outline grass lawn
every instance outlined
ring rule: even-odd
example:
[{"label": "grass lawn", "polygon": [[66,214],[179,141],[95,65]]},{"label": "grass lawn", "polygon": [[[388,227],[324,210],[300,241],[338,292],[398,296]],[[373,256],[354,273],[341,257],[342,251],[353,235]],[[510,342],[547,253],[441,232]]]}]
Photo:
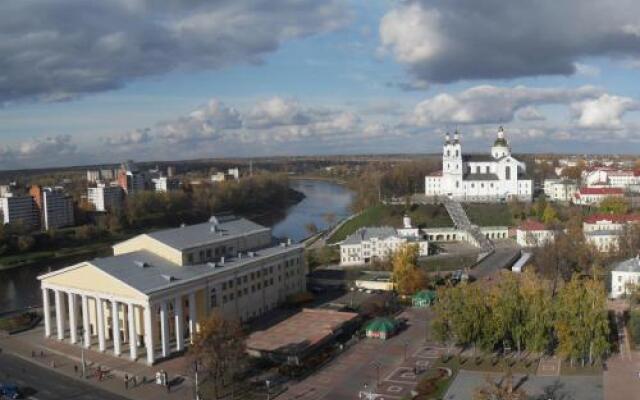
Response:
[{"label": "grass lawn", "polygon": [[596,362],[592,365],[587,364],[583,367],[580,362],[574,362],[572,367],[569,361],[563,360],[561,363],[560,374],[566,376],[597,376],[602,375],[603,371],[603,367],[601,363]]},{"label": "grass lawn", "polygon": [[[405,212],[405,207],[401,205],[380,205],[364,210],[361,214],[344,224],[329,240],[330,243],[335,243],[341,241],[361,227],[376,226],[390,226],[398,228],[402,226],[402,219]],[[414,225],[422,228],[427,227],[451,227],[453,224],[445,209],[442,205],[413,205],[410,209],[408,214],[411,218]]]},{"label": "grass lawn", "polygon": [[429,272],[436,272],[443,271],[441,272],[453,271],[471,266],[473,264],[477,261],[477,255],[469,255],[465,256],[456,256],[428,259],[430,258],[419,260],[418,265],[424,268]]},{"label": "grass lawn", "polygon": [[479,354],[475,357],[465,357],[453,356],[451,360],[445,364],[450,364],[457,365],[460,369],[472,371],[477,371],[495,373],[503,373],[510,367],[513,373],[530,374],[535,374],[539,363],[537,358],[525,358],[519,359],[516,357],[494,357],[483,354]]},{"label": "grass lawn", "polygon": [[471,222],[480,226],[513,226],[514,224],[510,209],[507,204],[479,203],[470,203],[463,206]]},{"label": "grass lawn", "polygon": [[[426,375],[422,377],[416,386],[416,390],[419,394],[413,400],[429,400],[442,399],[450,386],[455,379],[460,366],[454,358],[445,363],[443,359],[439,359],[429,369]],[[441,375],[439,369],[440,367],[450,369],[452,373],[451,377]]]}]

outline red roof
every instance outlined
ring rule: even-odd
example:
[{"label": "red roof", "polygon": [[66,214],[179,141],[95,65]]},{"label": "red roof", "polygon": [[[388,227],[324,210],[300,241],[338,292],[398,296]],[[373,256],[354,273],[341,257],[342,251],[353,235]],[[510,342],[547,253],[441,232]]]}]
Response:
[{"label": "red roof", "polygon": [[594,224],[600,221],[611,221],[617,223],[636,222],[640,222],[640,214],[627,214],[623,215],[605,214],[594,214],[584,218],[583,223]]},{"label": "red roof", "polygon": [[620,195],[624,194],[623,188],[613,187],[605,187],[601,188],[591,187],[583,187],[579,189],[579,194],[584,195]]},{"label": "red roof", "polygon": [[535,231],[546,230],[546,228],[544,224],[540,222],[535,220],[530,219],[523,222],[519,225],[517,229],[519,230],[530,231]]}]

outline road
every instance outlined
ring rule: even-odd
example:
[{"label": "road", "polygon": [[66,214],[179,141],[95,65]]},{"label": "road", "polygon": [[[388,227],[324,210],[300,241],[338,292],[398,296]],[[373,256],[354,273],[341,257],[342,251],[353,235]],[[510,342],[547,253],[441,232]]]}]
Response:
[{"label": "road", "polygon": [[69,399],[80,400],[128,400],[125,398],[105,391],[95,387],[64,376],[16,357],[7,354],[3,352],[0,356],[0,382],[13,383],[18,385],[24,392],[25,398],[36,400],[65,400]]}]

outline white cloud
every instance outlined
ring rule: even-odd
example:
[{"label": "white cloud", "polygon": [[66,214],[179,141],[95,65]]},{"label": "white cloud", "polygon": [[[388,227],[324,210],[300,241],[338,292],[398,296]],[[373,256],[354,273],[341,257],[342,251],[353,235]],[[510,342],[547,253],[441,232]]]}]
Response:
[{"label": "white cloud", "polygon": [[618,58],[640,56],[640,26],[637,21],[640,5],[637,0],[541,0],[508,4],[503,0],[404,0],[395,3],[379,23],[380,52],[390,54],[401,64],[405,65],[413,78],[430,82],[444,83],[468,79],[498,79],[547,75],[568,75],[580,72],[595,73],[594,67],[586,68],[579,61],[592,57]]},{"label": "white cloud", "polygon": [[595,66],[590,65],[581,63],[575,63],[574,65],[577,74],[582,75],[588,77],[595,77],[599,76],[601,72],[599,68]]},{"label": "white cloud", "polygon": [[456,94],[443,93],[427,99],[417,104],[413,112],[412,121],[419,126],[426,126],[436,124],[465,124],[504,123],[512,121],[516,112],[521,109],[534,105],[547,104],[561,104],[593,97],[601,94],[602,90],[589,86],[585,86],[575,89],[549,88],[534,88],[519,86],[512,88],[484,85],[471,88]]},{"label": "white cloud", "polygon": [[627,97],[616,96],[607,94],[604,94],[597,98],[574,103],[572,107],[577,117],[577,123],[579,127],[593,129],[608,129],[615,130],[622,129],[624,126],[622,119],[623,115],[627,112],[640,109],[640,102]]},{"label": "white cloud", "polygon": [[337,29],[347,24],[351,18],[351,11],[345,0],[219,0],[215,1],[185,0],[111,0],[91,1],[69,0],[0,1],[0,105],[24,99],[55,101],[66,100],[78,95],[120,88],[134,79],[162,74],[175,70],[202,70],[222,68],[238,64],[253,64],[262,62],[265,55],[276,51],[283,42]]},{"label": "white cloud", "polygon": [[521,109],[517,113],[517,119],[525,121],[541,121],[547,119],[536,107],[528,106]]}]

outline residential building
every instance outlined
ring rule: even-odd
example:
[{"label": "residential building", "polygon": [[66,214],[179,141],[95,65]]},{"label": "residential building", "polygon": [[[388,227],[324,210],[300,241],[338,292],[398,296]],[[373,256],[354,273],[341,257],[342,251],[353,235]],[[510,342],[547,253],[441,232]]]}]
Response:
[{"label": "residential building", "polygon": [[75,221],[74,216],[74,207],[73,198],[68,194],[64,192],[63,188],[59,187],[46,187],[42,189],[42,205],[40,209],[44,230],[46,230],[59,228],[74,225]]},{"label": "residential building", "polygon": [[611,288],[610,297],[615,299],[623,297],[629,294],[640,285],[640,257],[636,256],[637,257],[622,261],[614,265],[611,271]]},{"label": "residential building", "polygon": [[227,173],[222,172],[218,172],[212,175],[211,177],[211,181],[214,182],[221,182],[231,180],[236,180],[236,181],[240,179],[240,175],[239,168],[235,167],[237,168],[232,168],[228,169]]},{"label": "residential building", "polygon": [[624,191],[622,188],[612,187],[582,187],[575,193],[574,198],[575,198],[574,203],[580,205],[599,205],[602,200],[609,197],[624,197]]},{"label": "residential building", "polygon": [[544,193],[548,200],[560,202],[569,202],[574,201],[576,192],[578,192],[579,185],[576,180],[566,179],[544,179]]},{"label": "residential building", "polygon": [[177,190],[180,188],[180,181],[176,179],[162,176],[157,178],[152,179],[152,183],[156,192],[167,192]]},{"label": "residential building", "polygon": [[591,186],[627,188],[634,186],[640,185],[640,171],[635,171],[631,169],[624,169],[609,167],[598,166],[584,170],[582,174],[582,181],[584,185]]},{"label": "residential building", "polygon": [[123,189],[117,185],[107,185],[104,183],[99,182],[95,187],[89,187],[87,190],[87,201],[94,207],[96,211],[104,212],[119,209],[122,207],[123,197]]},{"label": "residential building", "polygon": [[0,198],[0,202],[2,211],[4,224],[10,224],[20,223],[27,229],[38,229],[40,226],[40,215],[33,197],[29,195],[18,195],[9,193],[4,197]]},{"label": "residential building", "polygon": [[122,163],[119,171],[118,172],[118,184],[128,196],[145,190],[146,182],[145,175],[141,172],[136,164],[133,161],[129,160]]},{"label": "residential building", "polygon": [[95,183],[101,181],[109,181],[114,179],[117,177],[117,173],[114,169],[104,168],[103,169],[87,170],[87,181],[90,183]]},{"label": "residential building", "polygon": [[614,251],[618,248],[620,238],[624,233],[625,227],[631,224],[640,222],[640,214],[613,215],[601,214],[595,215],[587,216],[583,221],[583,232],[586,242],[590,244],[600,252],[604,253]]},{"label": "residential building", "polygon": [[385,260],[404,245],[409,244],[417,244],[420,257],[429,254],[429,243],[424,235],[416,228],[412,227],[410,218],[405,216],[403,220],[404,224],[403,228],[397,229],[388,226],[378,227],[371,227],[361,228],[340,243],[340,265],[345,266],[368,264],[375,260]]},{"label": "residential building", "polygon": [[429,197],[439,197],[444,196],[462,201],[502,201],[512,199],[518,199],[524,201],[531,201],[533,190],[533,181],[525,177],[526,171],[526,165],[512,156],[510,146],[504,135],[504,131],[501,126],[489,155],[463,155],[459,134],[456,132],[452,141],[447,133],[443,147],[442,170],[430,175],[425,178],[425,194]]},{"label": "residential building", "polygon": [[522,247],[540,247],[545,245],[554,241],[555,237],[555,231],[546,227],[544,224],[538,221],[529,219],[523,222],[516,228],[516,240],[518,245]]},{"label": "residential building", "polygon": [[[272,246],[271,230],[242,218],[227,216],[218,218],[212,217],[209,222],[143,234],[113,246],[114,256],[90,260],[38,277],[42,287],[44,331],[46,337],[54,336],[59,340],[79,345],[81,332],[86,346],[118,357],[124,354],[133,360],[143,357],[149,365],[183,351],[192,342],[202,323],[211,313],[217,312],[226,318],[237,318],[244,321],[257,317],[281,305],[290,296],[306,290],[306,269],[303,255],[304,245],[284,243]],[[53,302],[55,306],[55,317],[51,312]]]}]

